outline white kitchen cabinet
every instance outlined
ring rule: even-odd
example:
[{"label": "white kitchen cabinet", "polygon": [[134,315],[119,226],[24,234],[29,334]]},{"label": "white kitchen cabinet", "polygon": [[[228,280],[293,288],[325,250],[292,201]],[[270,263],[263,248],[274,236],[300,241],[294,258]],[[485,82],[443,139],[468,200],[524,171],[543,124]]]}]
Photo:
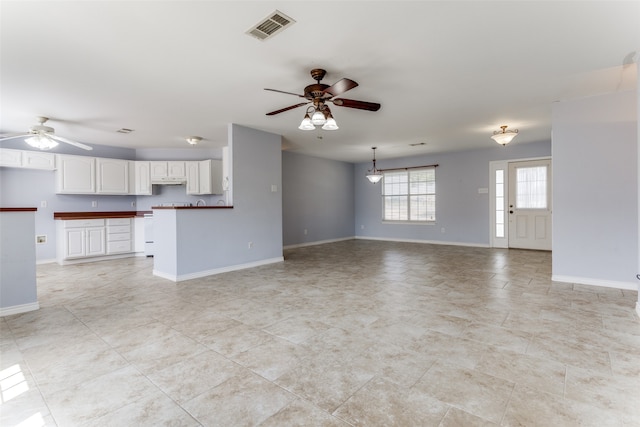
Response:
[{"label": "white kitchen cabinet", "polygon": [[130,194],[139,195],[152,195],[151,174],[149,161],[136,161],[130,163]]},{"label": "white kitchen cabinet", "polygon": [[55,155],[52,153],[37,151],[20,150],[0,148],[0,166],[34,169],[51,170],[55,170]]},{"label": "white kitchen cabinet", "polygon": [[106,252],[107,254],[128,253],[133,251],[133,243],[131,226],[132,222],[131,218],[108,218],[106,221],[106,231],[107,235]]},{"label": "white kitchen cabinet", "polygon": [[56,193],[61,194],[90,194],[96,192],[96,176],[95,172],[96,158],[92,157],[65,155],[58,154],[56,157]]},{"label": "white kitchen cabinet", "polygon": [[121,194],[125,195],[129,194],[129,161],[125,160],[106,158],[96,158],[96,193],[103,194]]},{"label": "white kitchen cabinet", "polygon": [[55,155],[52,153],[43,152],[39,151],[23,151],[22,160],[22,167],[31,169],[54,170],[55,168]]},{"label": "white kitchen cabinet", "polygon": [[150,161],[151,175],[151,181],[161,181],[170,178],[175,180],[178,179],[186,179],[186,165],[184,161]]},{"label": "white kitchen cabinet", "polygon": [[104,219],[90,219],[86,220],[71,220],[59,221],[58,226],[58,240],[57,257],[59,263],[67,259],[101,256],[106,254],[106,232]]},{"label": "white kitchen cabinet", "polygon": [[209,160],[187,162],[187,194],[197,195],[216,194],[223,194],[222,179],[222,160],[209,159]]},{"label": "white kitchen cabinet", "polygon": [[194,195],[204,194],[200,192],[200,169],[198,161],[186,161],[186,172],[187,176],[186,187],[186,193]]},{"label": "white kitchen cabinet", "polygon": [[22,167],[22,150],[18,150],[10,149],[0,148],[0,166],[11,167]]}]

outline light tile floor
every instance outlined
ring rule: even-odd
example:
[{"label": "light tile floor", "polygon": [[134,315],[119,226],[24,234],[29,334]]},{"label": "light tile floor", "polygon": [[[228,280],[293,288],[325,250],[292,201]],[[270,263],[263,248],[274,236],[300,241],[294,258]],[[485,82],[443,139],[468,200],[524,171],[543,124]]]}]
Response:
[{"label": "light tile floor", "polygon": [[363,426],[625,426],[640,425],[640,322],[634,310],[637,292],[551,282],[551,253],[355,240],[285,251],[286,262],[174,284],[151,275],[152,259],[136,258],[61,267],[55,264],[38,266],[39,311],[1,318],[1,425],[116,426],[251,426]]}]

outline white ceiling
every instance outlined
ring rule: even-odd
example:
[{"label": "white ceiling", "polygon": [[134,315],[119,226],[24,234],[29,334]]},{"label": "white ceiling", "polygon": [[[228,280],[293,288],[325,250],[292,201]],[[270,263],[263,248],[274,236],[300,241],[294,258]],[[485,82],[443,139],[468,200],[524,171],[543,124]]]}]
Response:
[{"label": "white ceiling", "polygon": [[[39,115],[48,116],[58,135],[86,143],[136,148],[187,148],[184,136],[204,136],[200,148],[226,146],[228,122],[284,135],[282,148],[314,156],[353,162],[370,160],[372,146],[378,146],[378,159],[495,145],[489,136],[503,124],[521,131],[512,144],[551,139],[551,105],[554,101],[635,88],[640,36],[640,1],[406,1],[64,1],[1,1],[0,132],[9,133],[25,131]],[[314,83],[308,72],[315,67],[329,71],[322,83],[331,84],[346,76],[360,84],[342,97],[383,104],[378,113],[335,106],[331,109],[340,127],[339,131],[303,131],[296,129],[305,113],[302,107],[270,117],[264,114],[302,101],[294,96],[262,90],[267,87],[302,94],[304,86]],[[277,9],[298,21],[268,41],[260,41],[245,34],[246,30]],[[135,131],[125,136],[115,130],[128,127]]]}]

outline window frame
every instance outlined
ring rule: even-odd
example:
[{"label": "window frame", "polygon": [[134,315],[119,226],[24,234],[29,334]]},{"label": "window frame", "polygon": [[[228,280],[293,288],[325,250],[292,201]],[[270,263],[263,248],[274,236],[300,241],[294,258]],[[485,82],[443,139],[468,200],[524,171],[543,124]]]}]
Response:
[{"label": "window frame", "polygon": [[[436,223],[437,217],[437,201],[436,174],[435,170],[437,165],[382,170],[383,177],[381,183],[382,214],[381,215],[383,223],[396,224],[424,225],[431,225]],[[405,198],[400,214],[407,217],[405,219],[391,219],[387,218],[387,197]],[[405,180],[399,184],[406,186],[404,193],[401,191],[391,194],[386,194],[385,190],[387,187],[387,176],[402,174],[405,173]],[[424,214],[428,219],[411,219],[411,215],[417,213],[412,211],[412,198],[417,197],[425,197],[424,204],[425,202]],[[429,170],[434,178],[420,181],[412,186],[411,173],[418,173]],[[412,192],[412,187],[425,187],[425,192]],[[432,209],[428,206],[432,204]]]}]

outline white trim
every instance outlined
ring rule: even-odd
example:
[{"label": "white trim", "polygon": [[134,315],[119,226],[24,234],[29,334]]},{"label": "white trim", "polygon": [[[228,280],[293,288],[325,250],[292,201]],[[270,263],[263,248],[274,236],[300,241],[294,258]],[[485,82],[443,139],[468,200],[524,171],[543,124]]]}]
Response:
[{"label": "white trim", "polygon": [[38,260],[36,261],[36,265],[44,264],[55,263],[56,261],[55,257],[54,259],[48,259]]},{"label": "white trim", "polygon": [[557,275],[552,275],[551,280],[559,282],[579,284],[604,287],[621,289],[626,290],[637,290],[637,285],[632,282],[627,282],[607,280],[591,278],[571,276]]},{"label": "white trim", "polygon": [[456,242],[440,241],[431,240],[411,239],[384,238],[364,236],[356,236],[355,239],[364,240],[388,241],[393,242],[418,243],[424,244],[447,245],[457,246],[474,247],[489,248],[489,245],[485,244]]},{"label": "white trim", "polygon": [[58,262],[61,265],[68,265],[85,263],[90,262],[110,260],[117,259],[127,258],[136,256],[136,253],[132,252],[128,252],[128,253],[108,255],[102,256],[81,258],[65,259]]},{"label": "white trim", "polygon": [[350,240],[354,240],[356,236],[351,236],[349,237],[340,238],[334,239],[323,240],[317,241],[290,245],[284,246],[283,249],[292,249],[296,248],[312,246],[338,242]]},{"label": "white trim", "polygon": [[181,275],[173,275],[161,272],[154,269],[152,272],[153,275],[170,280],[174,282],[178,282],[214,275],[239,270],[257,267],[260,266],[284,261],[284,257],[277,257],[275,258],[267,259],[249,263],[235,265],[197,272]]},{"label": "white trim", "polygon": [[33,303],[23,304],[0,308],[0,317],[5,316],[18,314],[37,310],[40,308],[38,301]]},{"label": "white trim", "polygon": [[640,317],[640,302],[639,300],[636,304],[636,311],[639,317]]}]

